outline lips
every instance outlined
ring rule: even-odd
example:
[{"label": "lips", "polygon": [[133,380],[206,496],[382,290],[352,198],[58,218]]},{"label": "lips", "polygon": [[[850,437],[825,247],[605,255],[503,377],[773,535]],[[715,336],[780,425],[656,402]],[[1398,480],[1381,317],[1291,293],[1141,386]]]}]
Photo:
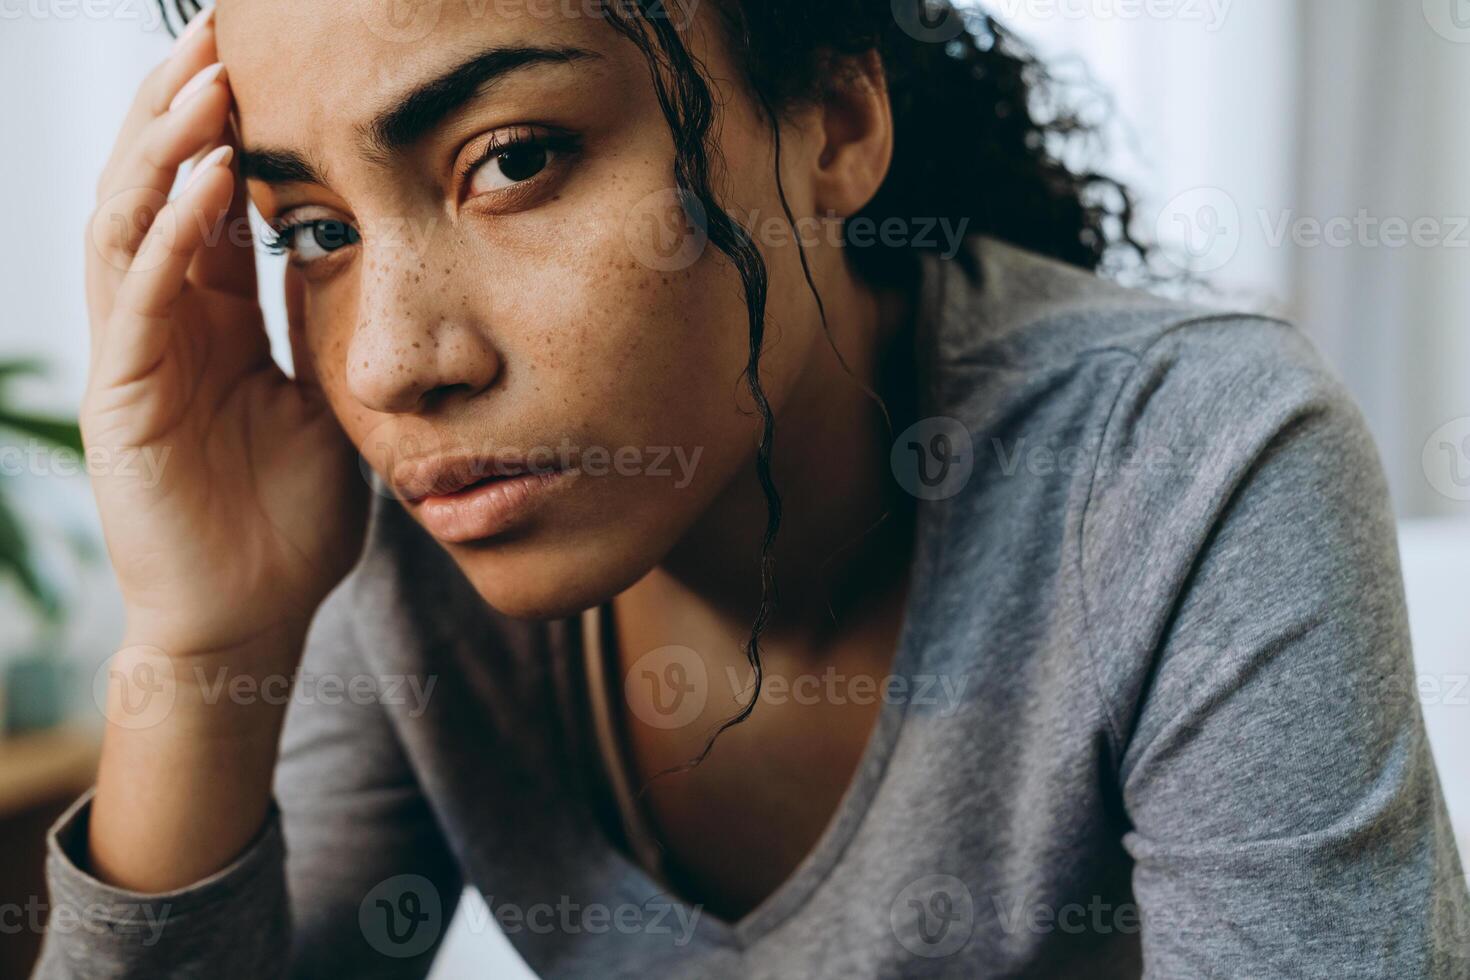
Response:
[{"label": "lips", "polygon": [[502,455],[491,457],[466,455],[404,462],[393,470],[391,482],[396,494],[406,502],[416,503],[427,498],[450,496],[484,484],[530,475],[544,475],[559,472],[562,468],[559,461],[546,459],[528,460],[522,457]]}]

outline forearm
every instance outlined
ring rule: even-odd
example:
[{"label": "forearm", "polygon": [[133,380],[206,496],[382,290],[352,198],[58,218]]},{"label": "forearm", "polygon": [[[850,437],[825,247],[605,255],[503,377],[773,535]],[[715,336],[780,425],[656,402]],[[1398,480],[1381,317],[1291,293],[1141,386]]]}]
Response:
[{"label": "forearm", "polygon": [[238,665],[295,663],[295,650],[283,656],[279,649],[168,657],[155,649],[133,645],[122,650],[109,666],[108,719],[89,828],[88,847],[92,874],[106,883],[137,892],[158,893],[188,886],[227,866],[258,834],[268,817],[280,733],[291,679],[288,673],[242,672]]}]

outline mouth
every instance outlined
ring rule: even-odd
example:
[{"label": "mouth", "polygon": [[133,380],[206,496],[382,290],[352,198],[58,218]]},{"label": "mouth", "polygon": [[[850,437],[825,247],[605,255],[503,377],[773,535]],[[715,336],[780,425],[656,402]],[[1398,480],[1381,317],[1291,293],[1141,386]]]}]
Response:
[{"label": "mouth", "polygon": [[402,465],[394,471],[391,482],[396,494],[406,503],[414,504],[437,498],[452,498],[495,483],[533,475],[550,475],[563,471],[561,463],[554,461],[531,461],[518,457],[456,456],[409,462]]},{"label": "mouth", "polygon": [[395,471],[391,482],[396,494],[436,538],[448,543],[464,543],[490,538],[524,524],[553,489],[568,485],[576,471],[566,460],[532,460],[502,456],[492,457],[459,456],[425,460],[403,465]]}]

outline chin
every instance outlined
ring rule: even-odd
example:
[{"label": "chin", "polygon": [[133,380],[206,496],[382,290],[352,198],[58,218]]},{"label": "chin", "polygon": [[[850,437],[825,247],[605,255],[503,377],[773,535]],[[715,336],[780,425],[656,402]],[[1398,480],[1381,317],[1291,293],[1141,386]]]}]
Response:
[{"label": "chin", "polygon": [[656,555],[635,561],[593,547],[546,547],[529,542],[486,548],[448,546],[448,551],[477,594],[497,612],[517,620],[550,620],[572,616],[612,598],[642,578],[657,562]]}]

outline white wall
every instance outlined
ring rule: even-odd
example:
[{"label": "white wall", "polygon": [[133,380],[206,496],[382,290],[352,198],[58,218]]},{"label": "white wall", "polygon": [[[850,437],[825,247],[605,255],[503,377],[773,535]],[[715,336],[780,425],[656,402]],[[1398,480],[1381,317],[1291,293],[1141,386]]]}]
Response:
[{"label": "white wall", "polygon": [[[84,229],[94,203],[96,180],[112,148],[116,131],[144,74],[167,55],[171,41],[151,0],[0,0],[0,195],[4,202],[4,234],[0,234],[0,357],[39,355],[55,368],[49,377],[16,387],[28,406],[72,415],[84,389],[88,339],[82,263]],[[70,533],[101,542],[89,490],[83,479],[28,473],[4,485],[34,522],[36,535],[59,581],[75,580],[76,605],[63,644],[85,674],[109,655],[119,629],[120,603],[103,555],[89,565],[75,563],[62,538]],[[40,641],[11,593],[0,588],[0,660],[28,650]],[[270,288],[266,304],[274,341],[284,349],[283,314],[278,288]],[[280,274],[267,272],[264,279],[274,287]],[[95,721],[84,692],[81,704]],[[265,261],[278,267],[280,260],[265,255]]]},{"label": "white wall", "polygon": [[[97,176],[110,150],[114,133],[142,76],[167,50],[166,35],[145,31],[158,17],[142,2],[109,4],[104,17],[87,16],[79,3],[0,0],[0,191],[4,200],[4,234],[0,236],[0,357],[40,355],[55,368],[48,380],[18,386],[32,407],[73,414],[83,388],[88,344],[82,268],[84,226],[93,205]],[[71,576],[60,530],[70,529],[96,537],[96,522],[85,480],[29,472],[4,486],[30,514],[35,532],[62,579],[75,581],[76,608],[65,645],[88,672],[110,653],[117,634],[120,605],[104,559]],[[24,652],[37,642],[28,617],[16,615],[18,604],[8,589],[0,591],[0,658]]]},{"label": "white wall", "polygon": [[[1470,116],[1464,111],[1464,93],[1470,90],[1470,26],[1470,4],[1457,0],[994,0],[989,9],[1012,12],[1016,28],[1052,56],[1080,56],[1115,97],[1122,125],[1114,131],[1112,167],[1143,191],[1140,226],[1173,246],[1192,239],[1199,253],[1192,264],[1209,275],[1231,302],[1289,317],[1311,336],[1353,391],[1380,446],[1398,511],[1405,516],[1470,514],[1470,486],[1457,486],[1451,465],[1470,468],[1470,251]],[[1396,242],[1388,223],[1428,221],[1420,243]],[[1323,235],[1334,224],[1346,237]],[[1457,444],[1453,458],[1439,443]]]}]

